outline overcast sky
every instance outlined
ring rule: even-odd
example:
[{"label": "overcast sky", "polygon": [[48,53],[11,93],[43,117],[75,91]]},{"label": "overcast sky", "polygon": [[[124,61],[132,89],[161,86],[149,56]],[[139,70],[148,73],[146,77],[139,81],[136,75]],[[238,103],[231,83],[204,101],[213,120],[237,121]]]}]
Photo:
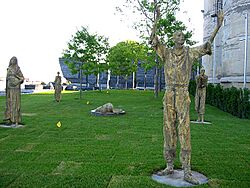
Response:
[{"label": "overcast sky", "polygon": [[[61,57],[63,49],[67,48],[67,43],[76,32],[81,26],[88,26],[90,31],[108,37],[111,45],[114,45],[118,42],[129,39],[132,40],[137,40],[135,31],[129,28],[127,23],[120,21],[121,17],[114,15],[116,7],[122,0],[44,0],[0,0],[0,51],[0,78],[5,76],[9,61],[12,56],[16,56],[20,67],[25,77],[35,81],[53,81],[57,71],[61,71],[60,68],[58,58]],[[195,32],[194,39],[201,41],[203,25],[201,9],[203,9],[203,0],[185,0],[179,17]]]}]

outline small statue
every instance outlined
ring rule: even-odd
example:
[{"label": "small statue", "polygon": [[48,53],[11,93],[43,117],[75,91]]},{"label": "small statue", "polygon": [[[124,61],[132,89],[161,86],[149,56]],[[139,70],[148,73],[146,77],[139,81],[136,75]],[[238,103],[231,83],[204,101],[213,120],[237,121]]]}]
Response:
[{"label": "small statue", "polygon": [[198,122],[204,123],[205,103],[206,97],[206,89],[207,85],[208,77],[209,76],[205,75],[205,70],[206,69],[202,68],[200,73],[201,74],[196,77],[196,86],[195,103],[195,109],[198,114]]},{"label": "small statue", "polygon": [[108,103],[104,104],[105,105],[99,107],[95,109],[95,111],[102,114],[113,113],[113,105],[111,103]]},{"label": "small statue", "polygon": [[54,96],[56,101],[59,102],[60,102],[61,98],[61,93],[62,89],[61,82],[61,76],[58,75],[61,73],[57,72],[57,77],[56,75],[55,79],[54,83],[55,81],[55,85],[54,88],[55,86],[55,91]]},{"label": "small statue", "polygon": [[121,110],[123,109],[114,108],[112,103],[107,103],[101,106],[96,108],[97,109],[91,110],[91,113],[93,113],[91,114],[104,116],[109,115],[118,115],[125,114],[125,111]]},{"label": "small statue", "polygon": [[16,57],[12,57],[10,60],[9,65],[7,69],[6,84],[6,106],[5,117],[5,121],[7,121],[7,124],[13,124],[17,125],[22,122],[21,121],[21,111],[20,113],[21,105],[21,85],[24,81],[24,77],[18,65],[18,62]]},{"label": "small statue", "polygon": [[190,47],[184,45],[185,43],[185,37],[182,31],[178,31],[173,34],[173,40],[175,44],[173,48],[168,48],[158,39],[157,30],[158,21],[160,20],[159,7],[157,7],[157,13],[150,38],[150,43],[164,63],[164,68],[166,88],[165,94],[163,99],[164,111],[163,129],[164,135],[164,157],[166,161],[166,168],[157,174],[162,176],[172,174],[174,173],[174,162],[176,155],[176,150],[178,138],[179,136],[180,148],[180,157],[184,174],[184,180],[192,184],[199,184],[199,182],[196,178],[192,176],[191,169],[191,146],[190,123],[189,111],[191,102],[189,96],[188,88],[192,67],[194,60],[207,54],[211,56],[211,45],[217,33],[223,22],[224,15],[222,11],[218,15],[217,25],[209,39],[209,40],[200,46],[190,48]]}]

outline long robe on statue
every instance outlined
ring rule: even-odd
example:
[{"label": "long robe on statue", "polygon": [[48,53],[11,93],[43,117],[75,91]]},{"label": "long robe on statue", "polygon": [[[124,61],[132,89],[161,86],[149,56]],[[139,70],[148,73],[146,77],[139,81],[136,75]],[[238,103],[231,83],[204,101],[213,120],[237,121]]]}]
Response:
[{"label": "long robe on statue", "polygon": [[10,62],[9,66],[7,70],[6,85],[6,103],[5,120],[10,121],[8,122],[17,124],[21,122],[21,110],[20,112],[21,106],[21,84],[23,83],[24,79],[23,75],[17,63],[17,59],[16,57],[12,57],[10,61]]},{"label": "long robe on statue", "polygon": [[58,74],[55,78],[55,82],[54,80],[55,84],[55,89],[54,96],[56,101],[59,102],[60,102],[61,98],[61,93],[62,89],[61,82],[61,76],[59,76],[59,72]]}]

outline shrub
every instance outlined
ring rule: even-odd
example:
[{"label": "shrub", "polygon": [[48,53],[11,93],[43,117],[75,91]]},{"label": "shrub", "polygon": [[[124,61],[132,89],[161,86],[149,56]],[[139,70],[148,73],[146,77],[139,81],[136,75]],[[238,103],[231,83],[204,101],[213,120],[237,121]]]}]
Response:
[{"label": "shrub", "polygon": [[224,89],[220,84],[215,85],[215,86],[212,84],[208,84],[207,90],[206,103],[214,106],[222,110],[240,118],[250,118],[250,106],[249,95],[250,93],[248,89],[239,89],[235,87],[228,88]]},{"label": "shrub", "polygon": [[189,93],[194,96],[195,96],[196,90],[196,81],[194,80],[190,80],[189,85]]},{"label": "shrub", "polygon": [[[222,110],[240,118],[250,119],[250,99],[249,94],[250,96],[250,91],[247,89],[239,89],[235,87],[228,88],[224,89],[220,84],[215,85],[211,84],[208,84],[206,94],[206,103],[216,107]],[[194,96],[195,96],[196,89],[196,85],[195,81],[191,80],[189,86],[189,93]]]}]

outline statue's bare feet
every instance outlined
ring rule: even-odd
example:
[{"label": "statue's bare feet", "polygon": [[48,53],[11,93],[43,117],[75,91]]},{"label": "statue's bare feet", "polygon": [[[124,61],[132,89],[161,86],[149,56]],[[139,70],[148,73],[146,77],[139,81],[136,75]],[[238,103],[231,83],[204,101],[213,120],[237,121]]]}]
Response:
[{"label": "statue's bare feet", "polygon": [[172,174],[174,174],[174,169],[172,168],[167,168],[163,170],[162,170],[157,173],[157,175],[162,176],[166,176]]},{"label": "statue's bare feet", "polygon": [[197,121],[197,122],[201,122],[201,120],[200,116],[198,116]]},{"label": "statue's bare feet", "polygon": [[201,115],[201,122],[203,125],[204,121],[204,115]]},{"label": "statue's bare feet", "polygon": [[12,126],[12,123],[10,119],[6,119],[5,122],[5,124],[10,126],[11,124]]},{"label": "statue's bare feet", "polygon": [[188,174],[184,175],[184,180],[190,183],[195,185],[199,185],[200,184],[198,180],[193,177],[192,174]]}]

